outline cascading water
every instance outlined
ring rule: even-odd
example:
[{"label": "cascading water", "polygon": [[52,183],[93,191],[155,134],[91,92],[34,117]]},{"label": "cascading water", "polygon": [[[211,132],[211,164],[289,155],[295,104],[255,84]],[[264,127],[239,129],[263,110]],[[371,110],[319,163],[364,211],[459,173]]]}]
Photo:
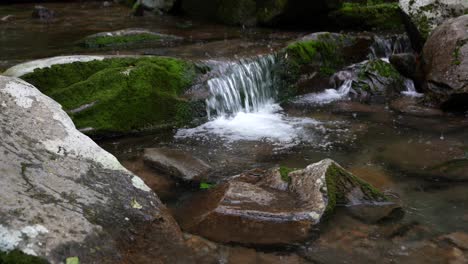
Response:
[{"label": "cascading water", "polygon": [[320,105],[330,103],[334,101],[342,99],[346,97],[350,91],[353,81],[352,79],[346,79],[341,86],[334,89],[327,89],[324,91],[319,93],[315,93],[307,94],[298,98],[294,102],[297,104],[313,104]]},{"label": "cascading water", "polygon": [[422,94],[417,92],[414,84],[413,80],[407,78],[406,80],[405,78],[404,84],[406,88],[406,90],[401,93],[403,94],[412,97],[421,97],[424,95]]},{"label": "cascading water", "polygon": [[245,60],[230,65],[222,76],[209,80],[208,84],[211,96],[210,98],[206,100],[208,118],[210,118],[213,112],[218,116],[231,115],[241,112],[249,113],[258,112],[267,105],[271,105],[277,95],[276,87],[274,84],[274,77],[271,71],[275,63],[275,56],[271,55],[256,58],[255,60]]},{"label": "cascading water", "polygon": [[388,62],[389,57],[394,54],[412,52],[411,45],[409,39],[405,34],[401,36],[395,36],[387,38],[380,37],[378,36],[374,37],[374,42],[370,49],[369,59],[382,59]]},{"label": "cascading water", "polygon": [[177,132],[176,137],[181,138],[191,137],[211,139],[213,135],[221,138],[229,142],[239,140],[265,140],[280,143],[283,147],[287,145],[294,145],[305,140],[303,130],[308,125],[316,125],[320,122],[306,118],[292,118],[285,115],[279,105],[275,101],[278,92],[275,83],[275,77],[272,72],[276,62],[274,55],[269,55],[241,61],[222,66],[219,76],[212,79],[207,82],[210,92],[210,97],[206,100],[207,110],[209,121],[201,126],[191,129],[182,129]]}]

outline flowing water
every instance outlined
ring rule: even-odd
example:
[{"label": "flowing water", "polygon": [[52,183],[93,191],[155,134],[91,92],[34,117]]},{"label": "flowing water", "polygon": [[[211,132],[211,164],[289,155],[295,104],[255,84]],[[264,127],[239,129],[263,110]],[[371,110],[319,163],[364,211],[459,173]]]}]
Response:
[{"label": "flowing water", "polygon": [[[265,55],[303,34],[302,33],[259,29],[245,30],[168,17],[135,18],[127,16],[127,11],[116,5],[106,9],[91,3],[68,4],[49,4],[66,18],[50,24],[41,24],[28,19],[32,5],[15,5],[0,9],[0,16],[12,14],[17,16],[13,23],[0,24],[0,67],[6,67],[19,61],[30,59],[81,52],[72,47],[74,42],[89,34],[128,27],[146,27],[161,32],[185,37],[187,41],[179,45],[135,50],[106,50],[105,54],[146,54],[167,55],[202,60],[217,66],[214,76],[205,83],[210,94],[206,100],[209,120],[200,126],[140,136],[99,141],[102,147],[116,155],[130,170],[139,171],[134,160],[140,160],[143,149],[153,147],[166,147],[185,150],[209,163],[214,170],[209,180],[214,183],[225,181],[234,175],[252,168],[267,168],[278,165],[300,168],[324,158],[331,158],[372,184],[399,199],[405,211],[405,216],[397,222],[381,224],[368,224],[358,221],[341,209],[320,232],[320,238],[288,251],[274,251],[279,262],[286,254],[297,254],[313,263],[441,263],[437,257],[427,258],[435,250],[440,255],[453,253],[432,244],[437,237],[455,232],[468,232],[468,186],[466,182],[452,182],[443,177],[429,178],[416,173],[447,159],[465,160],[468,156],[468,121],[465,117],[449,116],[428,117],[403,114],[388,105],[369,105],[347,100],[352,81],[348,80],[338,87],[331,87],[321,92],[305,95],[297,99],[308,107],[299,108],[278,105],[276,80],[272,70],[276,63],[275,56]],[[404,37],[380,37],[369,52],[369,58],[388,58],[391,54],[410,51]],[[194,190],[167,187],[157,190],[159,196],[170,205],[177,202],[178,197]],[[405,95],[418,96],[411,81],[407,79]],[[147,181],[160,181],[152,173],[148,178],[141,174]],[[177,26],[191,24],[189,28]]]}]

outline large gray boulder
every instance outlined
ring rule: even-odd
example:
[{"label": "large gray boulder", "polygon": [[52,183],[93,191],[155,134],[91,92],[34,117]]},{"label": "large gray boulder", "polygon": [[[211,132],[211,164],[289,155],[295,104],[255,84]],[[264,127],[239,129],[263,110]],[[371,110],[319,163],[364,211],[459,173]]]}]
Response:
[{"label": "large gray boulder", "polygon": [[440,104],[447,109],[460,110],[464,111],[468,110],[468,18],[468,14],[454,19],[448,20],[434,31],[426,43],[423,50],[423,67],[426,83],[425,87],[431,99]]},{"label": "large gray boulder", "polygon": [[[201,235],[213,241],[228,243],[232,242],[248,244],[265,245],[289,244],[306,240],[314,226],[321,222],[325,215],[330,215],[338,204],[346,204],[351,207],[369,205],[377,207],[386,207],[384,211],[374,210],[373,220],[379,220],[385,217],[398,207],[376,189],[346,171],[333,160],[326,159],[319,162],[312,164],[301,170],[289,170],[285,168],[274,168],[263,172],[256,170],[242,174],[230,181],[193,197],[182,206],[176,210],[176,216],[182,228],[188,232]],[[378,216],[377,211],[384,212]]]},{"label": "large gray boulder", "polygon": [[[145,259],[157,259],[169,264],[189,259],[187,255],[173,253],[182,250],[182,236],[178,227],[158,198],[144,183],[141,179],[123,168],[114,156],[105,151],[86,136],[76,130],[71,120],[57,103],[26,82],[15,78],[0,76],[0,252],[16,249],[48,259],[52,263],[63,263],[69,257],[78,257],[81,263],[118,263],[122,262],[143,263]],[[146,249],[144,251],[130,250],[134,247]]]},{"label": "large gray boulder", "polygon": [[468,1],[464,0],[400,0],[399,2],[402,10],[408,15],[423,37],[423,38],[427,38],[436,27],[448,19],[463,15],[468,9]]}]

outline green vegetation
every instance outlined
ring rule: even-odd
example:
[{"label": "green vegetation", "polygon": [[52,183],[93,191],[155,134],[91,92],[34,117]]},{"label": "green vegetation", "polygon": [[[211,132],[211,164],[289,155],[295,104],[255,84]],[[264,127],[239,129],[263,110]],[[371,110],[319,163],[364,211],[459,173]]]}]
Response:
[{"label": "green vegetation", "polygon": [[278,97],[280,101],[285,101],[296,95],[297,86],[295,85],[301,74],[305,72],[310,73],[317,71],[324,77],[328,77],[344,66],[344,61],[342,51],[344,47],[353,43],[356,38],[341,35],[339,34],[323,33],[318,35],[315,39],[304,40],[293,43],[288,46],[279,53],[279,61],[278,65],[274,71],[278,79],[280,90]]},{"label": "green vegetation", "polygon": [[66,259],[66,263],[64,264],[80,264],[79,258],[77,257],[70,257]]},{"label": "green vegetation", "polygon": [[[358,77],[357,81],[354,81],[352,87],[356,92],[364,94],[368,93],[372,95],[383,93],[391,93],[395,91],[401,91],[404,87],[404,79],[400,74],[392,65],[381,60],[377,59],[378,60],[370,60],[359,69],[358,73]],[[376,78],[379,81],[375,81]]]},{"label": "green vegetation", "polygon": [[95,36],[89,37],[84,40],[79,44],[87,48],[99,48],[117,46],[127,46],[133,44],[148,42],[161,41],[161,36],[156,34],[144,33],[137,33],[139,34],[119,35],[109,35]]},{"label": "green vegetation", "polygon": [[468,43],[468,39],[463,39],[465,40],[461,40],[457,41],[455,49],[453,53],[453,62],[451,62],[455,65],[459,65],[461,64],[460,51],[463,46]]},{"label": "green vegetation", "polygon": [[328,169],[326,173],[326,181],[328,197],[328,202],[327,207],[325,211],[325,215],[328,215],[334,211],[336,205],[341,204],[345,204],[349,203],[346,198],[345,194],[349,192],[351,188],[359,187],[364,195],[364,197],[372,201],[386,201],[388,200],[383,193],[368,183],[353,175],[345,170],[334,164],[332,164]]},{"label": "green vegetation", "polygon": [[216,185],[214,184],[213,184],[205,182],[201,182],[199,186],[199,189],[204,190],[210,189],[214,187]]},{"label": "green vegetation", "polygon": [[375,59],[377,60],[372,60],[367,63],[360,71],[359,76],[363,76],[367,73],[374,73],[386,78],[401,78],[401,76],[397,70],[389,63],[383,61],[379,59]]},{"label": "green vegetation", "polygon": [[184,125],[191,121],[193,113],[192,109],[193,104],[179,97],[192,83],[197,73],[196,67],[191,63],[176,59],[163,57],[145,57],[143,58],[114,58],[101,61],[82,62],[60,65],[55,65],[49,68],[39,69],[22,77],[26,81],[30,82],[47,95],[58,101],[69,114],[78,128],[91,128],[90,134],[124,133],[133,131]]},{"label": "green vegetation", "polygon": [[18,250],[14,250],[7,253],[8,252],[1,252],[0,250],[0,264],[46,264],[50,263],[46,260],[35,256],[28,255]]},{"label": "green vegetation", "polygon": [[296,42],[286,47],[285,52],[290,56],[289,60],[291,64],[290,66],[297,68],[303,65],[313,63],[319,63],[319,69],[320,73],[326,76],[333,74],[337,69],[343,65],[344,61],[338,52],[339,46],[343,44],[344,39],[334,37],[330,34],[323,34],[318,37],[318,40],[311,40]]},{"label": "green vegetation", "polygon": [[345,2],[340,9],[331,13],[330,16],[339,26],[349,28],[376,29],[401,29],[403,26],[399,13],[399,7],[397,2],[391,3],[386,3],[382,1],[367,1],[367,3],[357,3]]},{"label": "green vegetation", "polygon": [[298,169],[295,169],[283,166],[280,166],[279,170],[281,177],[281,179],[285,182],[290,183],[291,181],[291,177],[289,175],[290,172],[297,170]]}]

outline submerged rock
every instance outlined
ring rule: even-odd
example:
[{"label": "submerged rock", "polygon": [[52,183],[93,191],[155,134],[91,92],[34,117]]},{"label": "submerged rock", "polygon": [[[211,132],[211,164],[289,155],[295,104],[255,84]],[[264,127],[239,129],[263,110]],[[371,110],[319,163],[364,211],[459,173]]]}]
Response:
[{"label": "submerged rock", "polygon": [[144,150],[144,159],[145,163],[167,175],[186,181],[200,181],[205,178],[210,171],[211,167],[203,161],[194,157],[190,154],[181,150],[162,148],[153,148]]},{"label": "submerged rock", "polygon": [[177,36],[162,34],[154,32],[144,29],[125,29],[109,32],[104,32],[91,35],[87,37],[83,40],[78,43],[85,48],[98,48],[121,47],[126,47],[126,48],[140,45],[144,44],[148,44],[155,45],[153,44],[163,45],[174,42],[182,40],[182,38]]},{"label": "submerged rock", "polygon": [[448,20],[434,31],[426,43],[423,50],[423,58],[424,62],[423,67],[425,74],[426,85],[424,86],[431,100],[442,106],[446,110],[462,111],[463,112],[468,110],[468,33],[467,29],[468,25],[468,14],[454,19]]},{"label": "submerged rock", "polygon": [[462,143],[454,141],[444,140],[438,140],[422,142],[415,142],[411,140],[407,141],[396,142],[383,148],[378,155],[378,159],[389,166],[409,174],[410,176],[414,176],[429,180],[438,179],[442,179],[450,181],[468,181],[468,159]]},{"label": "submerged rock", "polygon": [[[274,168],[263,173],[242,174],[231,181],[217,186],[192,198],[176,210],[176,217],[181,225],[186,231],[201,235],[211,240],[221,242],[231,242],[260,245],[288,244],[303,241],[311,235],[312,228],[319,223],[325,215],[331,214],[337,205],[385,205],[390,204],[385,196],[373,187],[347,172],[340,166],[332,160],[327,159],[310,165],[302,170],[298,170]],[[380,215],[381,219],[387,215]]]},{"label": "submerged rock", "polygon": [[[113,263],[133,261],[144,259],[160,259],[169,263],[180,261],[191,262],[188,251],[185,256],[176,253],[186,250],[182,243],[182,235],[177,225],[154,193],[144,184],[142,180],[122,167],[115,157],[105,151],[90,139],[75,129],[72,121],[62,109],[60,105],[41,93],[33,86],[19,79],[0,76],[0,170],[2,174],[0,183],[0,252],[17,249],[29,254],[44,257],[52,263],[63,263],[68,257],[78,257],[81,263]],[[133,249],[143,245],[147,250],[138,252],[137,257]]]},{"label": "submerged rock", "polygon": [[84,62],[78,62],[56,65],[47,68],[37,69],[33,72],[22,76],[23,79],[31,83],[60,103],[70,114],[76,126],[89,134],[98,135],[120,134],[144,130],[168,128],[189,123],[192,119],[194,113],[193,109],[198,105],[180,97],[191,85],[198,73],[197,67],[192,63],[177,59],[162,57],[122,57]]},{"label": "submerged rock", "polygon": [[42,20],[47,21],[54,19],[55,17],[56,16],[54,11],[47,8],[43,6],[42,6],[39,5],[35,6],[31,17]]},{"label": "submerged rock", "polygon": [[418,98],[406,96],[407,97],[402,97],[392,101],[390,105],[391,109],[397,111],[397,112],[415,116],[424,117],[439,117],[444,116],[444,112],[439,109],[435,108],[428,107],[423,105],[421,98]]}]

